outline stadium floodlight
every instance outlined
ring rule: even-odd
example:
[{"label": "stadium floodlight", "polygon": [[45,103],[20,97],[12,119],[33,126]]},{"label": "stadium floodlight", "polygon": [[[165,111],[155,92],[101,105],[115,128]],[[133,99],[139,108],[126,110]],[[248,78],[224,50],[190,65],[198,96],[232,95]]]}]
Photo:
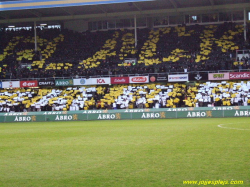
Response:
[{"label": "stadium floodlight", "polygon": [[14,25],[10,25],[10,26],[7,27],[9,28],[15,28],[15,26]]},{"label": "stadium floodlight", "polygon": [[47,24],[45,22],[44,24],[40,24],[40,26],[46,26]]}]

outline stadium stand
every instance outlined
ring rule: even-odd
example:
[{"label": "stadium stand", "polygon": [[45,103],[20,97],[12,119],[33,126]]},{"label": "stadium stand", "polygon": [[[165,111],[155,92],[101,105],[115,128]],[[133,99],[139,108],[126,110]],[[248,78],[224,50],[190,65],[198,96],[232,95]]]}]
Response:
[{"label": "stadium stand", "polygon": [[[249,66],[245,59],[240,59],[240,63],[235,57],[235,50],[244,49],[243,30],[243,26],[230,22],[219,25],[205,25],[182,26],[159,28],[154,30],[142,29],[138,29],[138,44],[136,48],[132,30],[123,29],[114,31],[90,32],[79,33],[67,30],[58,31],[58,29],[40,30],[38,33],[38,53],[33,50],[34,37],[32,37],[33,31],[14,31],[5,33],[6,37],[8,34],[9,44],[5,40],[1,46],[3,53],[0,58],[2,66],[1,78],[33,78],[54,77],[83,76],[112,75],[135,73],[141,74],[146,73],[196,71],[226,70],[248,68]],[[124,58],[138,58],[138,63],[133,64],[129,63],[124,63]],[[21,68],[20,64],[31,64],[31,69]]]},{"label": "stadium stand", "polygon": [[[0,89],[0,99],[1,111],[60,111],[77,110],[139,108],[163,108],[216,106],[245,105],[250,104],[249,95],[249,81],[234,82],[230,81],[212,82],[204,79],[193,83],[168,83],[167,76],[171,74],[194,73],[224,72],[243,71],[250,71],[249,54],[236,57],[236,50],[246,50],[250,47],[244,37],[244,28],[249,36],[249,24],[243,25],[243,15],[235,13],[230,14],[224,13],[193,16],[191,14],[178,17],[183,19],[177,20],[171,25],[173,21],[170,16],[159,19],[149,16],[148,23],[141,27],[133,28],[136,20],[129,18],[120,22],[121,26],[126,23],[128,27],[117,27],[109,21],[88,20],[89,30],[78,32],[63,27],[59,28],[43,28],[39,26],[36,30],[37,38],[34,37],[34,26],[26,29],[0,29],[0,78],[2,82],[12,80],[36,80],[41,79],[45,80],[52,79],[82,78],[101,77],[127,77],[131,75],[149,75],[154,74],[163,76],[164,80],[146,84],[112,85],[94,85],[82,87],[63,87]],[[37,50],[33,49],[35,41],[37,41]],[[161,0],[148,3],[157,3],[161,4]],[[129,7],[133,6],[137,8],[133,2]],[[147,20],[142,17],[137,20]],[[138,25],[142,25],[139,21]]]},{"label": "stadium stand", "polygon": [[220,82],[216,82],[196,83],[195,85],[186,87],[186,84],[177,83],[173,84],[168,83],[164,84],[159,83],[155,84],[150,83],[146,84],[117,85],[107,86],[94,86],[78,87],[56,88],[42,88],[44,89],[31,88],[9,89],[11,90],[2,89],[0,95],[0,112],[15,112],[38,111],[67,111],[101,109],[117,109],[150,108],[166,108],[189,107],[226,106],[245,106],[250,105],[250,81],[222,81]]},{"label": "stadium stand", "polygon": [[191,87],[188,88],[187,93],[187,97],[185,101],[185,106],[205,107],[210,106],[236,106],[241,105],[247,106],[250,101],[249,98],[250,97],[249,92],[249,88],[250,83],[249,81],[245,82],[243,81],[239,83],[237,82],[229,82],[224,81],[220,82],[208,82],[201,84],[197,83],[195,86]]}]

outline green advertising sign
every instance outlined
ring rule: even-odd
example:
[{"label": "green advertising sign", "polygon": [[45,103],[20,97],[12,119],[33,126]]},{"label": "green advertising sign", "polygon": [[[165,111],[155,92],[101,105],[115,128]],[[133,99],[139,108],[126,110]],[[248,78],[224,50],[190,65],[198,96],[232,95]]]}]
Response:
[{"label": "green advertising sign", "polygon": [[55,82],[55,86],[73,86],[73,79],[56,79]]},{"label": "green advertising sign", "polygon": [[111,120],[134,119],[159,119],[182,118],[209,118],[232,117],[250,117],[250,106],[238,107],[208,107],[186,108],[175,108],[147,109],[136,109],[114,110],[91,110],[69,111],[30,112],[4,113],[0,113],[0,122],[18,122],[55,121],[75,121],[98,120]]}]

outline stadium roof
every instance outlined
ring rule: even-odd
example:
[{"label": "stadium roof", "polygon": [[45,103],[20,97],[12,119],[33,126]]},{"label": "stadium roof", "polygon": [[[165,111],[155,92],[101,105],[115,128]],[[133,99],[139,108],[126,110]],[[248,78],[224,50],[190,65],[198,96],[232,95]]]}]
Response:
[{"label": "stadium roof", "polygon": [[[58,21],[63,20],[86,19],[112,17],[116,17],[130,15],[147,15],[168,14],[173,13],[201,11],[201,13],[212,12],[210,11],[230,10],[234,9],[242,10],[245,8],[250,9],[250,0],[181,0],[135,0],[92,0],[87,1],[93,3],[86,3],[86,1],[80,0],[74,0],[69,2],[77,1],[78,2],[85,2],[85,4],[66,4],[62,6],[53,7],[47,8],[40,7],[36,8],[31,8],[27,6],[26,8],[22,7],[20,9],[22,10],[6,10],[6,3],[12,4],[17,1],[9,1],[7,2],[2,0],[0,3],[0,24],[21,23],[27,22],[42,21]],[[27,0],[23,0],[24,3],[28,1]],[[52,1],[51,0],[46,2],[48,3]],[[45,0],[41,1],[45,3]],[[19,0],[18,3],[22,2]],[[62,0],[56,0],[59,1],[64,1]]]}]

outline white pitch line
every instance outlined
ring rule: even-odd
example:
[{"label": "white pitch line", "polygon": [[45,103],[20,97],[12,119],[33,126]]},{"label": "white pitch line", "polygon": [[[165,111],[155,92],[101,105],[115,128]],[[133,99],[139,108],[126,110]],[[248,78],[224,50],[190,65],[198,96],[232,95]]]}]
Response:
[{"label": "white pitch line", "polygon": [[217,127],[229,129],[242,130],[250,130],[250,129],[243,129],[237,128],[225,127],[221,126],[226,124],[219,124],[221,125],[217,125],[219,126]]}]

